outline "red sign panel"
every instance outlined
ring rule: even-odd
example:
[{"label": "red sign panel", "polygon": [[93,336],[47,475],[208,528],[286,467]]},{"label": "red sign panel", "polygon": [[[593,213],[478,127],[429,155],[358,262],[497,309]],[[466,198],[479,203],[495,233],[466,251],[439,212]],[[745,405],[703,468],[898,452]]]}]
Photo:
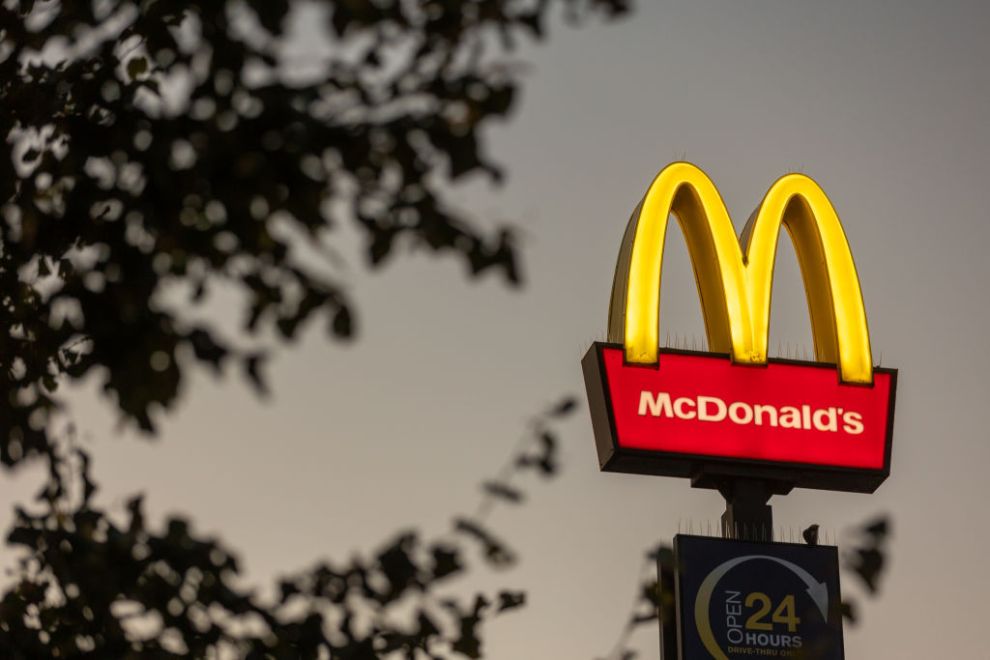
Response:
[{"label": "red sign panel", "polygon": [[872,492],[888,474],[896,371],[875,368],[873,386],[840,384],[835,366],[772,360],[765,366],[736,365],[727,357],[701,353],[662,353],[659,367],[626,364],[621,346],[595,344],[585,358],[585,372],[602,469],[696,477],[703,472],[746,465],[763,467],[765,477],[803,486]]}]

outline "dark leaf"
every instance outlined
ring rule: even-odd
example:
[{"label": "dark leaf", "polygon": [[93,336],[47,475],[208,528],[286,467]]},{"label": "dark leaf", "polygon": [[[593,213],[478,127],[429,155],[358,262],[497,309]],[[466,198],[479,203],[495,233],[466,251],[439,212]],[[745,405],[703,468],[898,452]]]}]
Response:
[{"label": "dark leaf", "polygon": [[631,627],[639,626],[644,624],[656,622],[658,619],[658,613],[656,611],[644,614],[637,614],[632,617],[629,623]]},{"label": "dark leaf", "polygon": [[876,543],[881,543],[887,538],[890,533],[890,522],[888,518],[882,517],[871,523],[864,526],[864,532],[873,537]]},{"label": "dark leaf", "polygon": [[148,68],[148,62],[146,58],[141,56],[130,59],[127,65],[127,72],[130,79],[135,80],[143,74],[147,72]]},{"label": "dark leaf", "polygon": [[473,538],[481,544],[484,556],[490,564],[498,568],[505,568],[515,563],[516,559],[514,554],[499,540],[475,522],[462,518],[455,521],[455,530]]},{"label": "dark leaf", "polygon": [[647,559],[656,564],[666,567],[673,568],[675,565],[673,549],[669,546],[665,544],[660,544],[648,552]]},{"label": "dark leaf", "polygon": [[840,606],[842,618],[854,624],[857,622],[857,609],[854,602],[843,600]]},{"label": "dark leaf", "polygon": [[885,561],[885,556],[880,550],[873,548],[859,548],[854,551],[850,564],[850,568],[860,577],[864,584],[871,594],[877,593],[878,588],[878,582],[884,567]]},{"label": "dark leaf", "polygon": [[353,335],[353,325],[350,311],[345,305],[338,308],[333,317],[332,329],[334,335],[340,338],[351,338]]},{"label": "dark leaf", "polygon": [[526,601],[526,593],[518,591],[503,591],[498,594],[497,612],[501,612],[517,608],[523,606]]},{"label": "dark leaf", "polygon": [[516,504],[521,503],[524,497],[521,491],[503,482],[495,482],[489,481],[482,484],[486,493],[496,498],[501,499]]},{"label": "dark leaf", "polygon": [[563,417],[568,415],[576,409],[577,405],[577,399],[571,396],[567,396],[559,402],[550,410],[548,414],[553,417]]},{"label": "dark leaf", "polygon": [[262,354],[250,354],[243,357],[243,368],[246,376],[257,392],[262,395],[268,395],[269,391],[263,375],[261,372],[266,356]]},{"label": "dark leaf", "polygon": [[442,579],[462,571],[464,567],[460,559],[459,551],[454,547],[443,545],[434,545],[431,550],[433,562],[432,574],[434,580]]}]

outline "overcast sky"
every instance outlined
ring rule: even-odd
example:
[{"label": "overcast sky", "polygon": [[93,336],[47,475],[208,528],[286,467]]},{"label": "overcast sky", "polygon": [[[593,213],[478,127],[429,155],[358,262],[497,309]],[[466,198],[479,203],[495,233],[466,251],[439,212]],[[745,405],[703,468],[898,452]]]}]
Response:
[{"label": "overcast sky", "polygon": [[[199,531],[219,534],[239,551],[250,580],[264,583],[279,572],[373,548],[406,524],[441,532],[452,515],[473,509],[479,481],[493,474],[510,453],[528,414],[568,392],[585,397],[579,362],[591,341],[604,338],[611,278],[621,236],[630,213],[656,172],[671,160],[688,159],[708,171],[740,228],[772,182],[787,171],[805,171],[823,186],[842,218],[861,276],[875,357],[900,370],[892,475],[874,496],[802,490],[773,500],[776,522],[797,530],[814,521],[836,534],[881,512],[893,515],[896,536],[881,598],[864,605],[860,627],[846,627],[848,658],[978,657],[986,654],[990,478],[988,313],[990,209],[990,13],[981,2],[640,2],[632,18],[613,25],[555,29],[547,45],[520,53],[530,64],[520,105],[509,122],[489,135],[492,150],[510,174],[501,189],[476,182],[457,192],[458,202],[487,219],[512,221],[523,228],[527,287],[509,292],[496,277],[469,283],[458,262],[413,254],[370,276],[355,262],[347,283],[359,305],[361,336],[353,347],[334,345],[317,331],[272,361],[274,398],[262,403],[240,383],[196,377],[155,443],[136,440],[90,386],[76,397],[77,418],[94,450],[105,502],[121,502],[124,494],[145,489],[151,512],[189,511]],[[525,507],[499,510],[490,524],[521,553],[521,566],[478,584],[527,588],[530,605],[488,627],[487,656],[496,660],[594,657],[606,653],[626,619],[646,547],[671,539],[679,524],[715,522],[723,509],[720,496],[675,479],[599,473],[587,410],[565,424],[564,473],[557,481],[533,487]],[[678,229],[669,233],[664,271],[661,333],[701,336],[704,329],[690,267]],[[783,241],[774,292],[771,345],[812,346],[804,296],[790,244]],[[5,501],[22,495],[38,477],[28,470],[0,485]],[[646,659],[659,656],[656,629],[649,625],[635,638]],[[847,574],[844,593],[861,593]]]}]

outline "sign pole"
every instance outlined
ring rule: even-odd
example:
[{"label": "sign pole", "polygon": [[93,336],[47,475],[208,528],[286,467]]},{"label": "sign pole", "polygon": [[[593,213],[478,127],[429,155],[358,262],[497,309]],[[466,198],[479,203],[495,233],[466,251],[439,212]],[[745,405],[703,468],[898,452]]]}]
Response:
[{"label": "sign pole", "polygon": [[723,482],[718,489],[725,499],[726,508],[721,518],[723,538],[729,538],[753,541],[773,541],[773,531],[772,509],[767,500],[775,493],[762,481],[751,479],[734,479]]}]

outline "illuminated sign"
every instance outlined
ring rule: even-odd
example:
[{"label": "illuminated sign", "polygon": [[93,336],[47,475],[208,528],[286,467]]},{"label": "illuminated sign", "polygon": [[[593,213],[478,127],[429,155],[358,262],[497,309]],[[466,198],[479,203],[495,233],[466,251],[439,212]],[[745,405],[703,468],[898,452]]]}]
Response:
[{"label": "illuminated sign", "polygon": [[[804,175],[790,174],[776,181],[746,226],[741,246],[721,198],[707,175],[689,163],[674,163],[660,172],[635,211],[623,239],[613,286],[607,343],[595,343],[583,363],[601,465],[606,470],[699,478],[716,473],[754,476],[806,487],[872,492],[889,474],[896,371],[873,367],[865,310],[852,256],[836,212],[820,187]],[[671,214],[679,221],[693,262],[711,354],[659,349],[659,299],[662,256],[666,225]],[[814,336],[815,363],[767,359],[770,301],[777,242],[781,227],[786,229],[793,242],[804,280]]]},{"label": "illuminated sign", "polygon": [[819,660],[840,660],[844,659],[839,584],[838,552],[834,546],[812,546],[784,543],[762,544],[693,536],[677,535],[674,545],[677,566],[675,584],[679,644],[682,658],[711,658],[718,660],[758,657],[794,658],[815,658]]}]

